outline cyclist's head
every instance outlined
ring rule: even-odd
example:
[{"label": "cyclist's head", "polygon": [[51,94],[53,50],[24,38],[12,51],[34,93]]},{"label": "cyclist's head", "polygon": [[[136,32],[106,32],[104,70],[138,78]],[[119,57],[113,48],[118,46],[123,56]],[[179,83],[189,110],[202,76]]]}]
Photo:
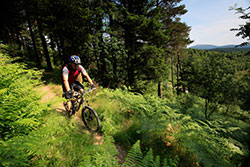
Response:
[{"label": "cyclist's head", "polygon": [[69,62],[74,64],[77,65],[81,64],[81,61],[79,57],[75,55],[72,55],[71,57],[70,55]]}]

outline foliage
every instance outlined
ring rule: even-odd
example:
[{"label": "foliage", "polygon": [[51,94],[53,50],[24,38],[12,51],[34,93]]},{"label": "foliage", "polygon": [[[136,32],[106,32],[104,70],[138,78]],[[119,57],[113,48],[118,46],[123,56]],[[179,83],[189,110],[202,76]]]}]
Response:
[{"label": "foliage", "polygon": [[247,41],[240,44],[239,46],[243,46],[248,45],[250,44],[249,41],[250,43],[250,21],[249,23],[250,16],[249,9],[250,11],[250,6],[246,8],[239,7],[238,8],[236,4],[235,6],[230,8],[230,10],[235,10],[236,12],[236,14],[241,14],[240,19],[245,19],[246,21],[247,22],[243,25],[240,25],[239,28],[232,28],[231,31],[237,31],[239,32],[235,35],[237,36],[241,36],[242,38],[247,40]]},{"label": "foliage", "polygon": [[193,108],[194,104],[199,100],[194,96],[193,96],[190,94],[182,94],[178,96],[177,99],[177,103],[179,104],[179,108],[182,113],[187,114],[188,114],[188,109]]},{"label": "foliage", "polygon": [[[99,113],[103,116],[103,129],[104,133],[114,136],[115,141],[121,144],[124,143],[124,149],[129,145],[131,146],[138,140],[140,140],[144,148],[142,153],[146,155],[145,148],[152,148],[154,155],[159,155],[162,164],[165,158],[168,159],[173,159],[177,155],[179,156],[180,160],[178,164],[182,166],[188,166],[194,163],[198,163],[205,166],[212,166],[217,164],[221,164],[221,166],[234,166],[231,164],[240,164],[244,156],[247,155],[246,141],[249,125],[241,121],[232,120],[228,120],[220,116],[215,120],[206,121],[197,119],[193,113],[192,117],[182,114],[178,110],[188,109],[188,111],[197,110],[193,112],[202,112],[202,106],[197,108],[196,105],[203,105],[203,103],[193,103],[193,105],[178,107],[179,103],[176,109],[171,108],[169,104],[174,102],[169,102],[166,100],[162,100],[152,96],[145,97],[128,92],[126,90],[118,90],[112,91],[104,89],[95,96],[98,100],[96,102],[101,105],[95,107]],[[138,150],[134,152],[140,157],[142,156]],[[120,110],[119,112],[115,111],[118,104]],[[102,105],[100,102],[102,98],[104,100]],[[103,110],[103,103],[105,106],[105,110]]]},{"label": "foliage", "polygon": [[124,167],[128,167],[132,166],[137,167],[160,167],[158,166],[167,167],[176,167],[178,162],[178,159],[174,159],[177,160],[174,162],[174,160],[172,162],[168,163],[166,159],[163,162],[163,164],[160,163],[160,157],[158,156],[154,157],[152,149],[149,149],[149,150],[144,157],[143,153],[141,151],[140,144],[140,140],[138,140],[132,147],[129,151],[127,157],[126,156],[126,161],[121,165]]},{"label": "foliage", "polygon": [[112,138],[108,137],[104,137],[104,143],[100,146],[94,149],[94,151],[93,155],[84,156],[84,158],[82,162],[81,161],[81,166],[83,167],[87,166],[96,167],[108,167],[112,166],[113,167],[117,167],[119,166],[117,158],[113,155],[116,155],[117,153],[117,151],[114,145],[112,144],[113,140]]},{"label": "foliage", "polygon": [[[89,100],[90,105],[97,111],[101,119],[102,130],[100,136],[87,132],[78,119],[79,112],[76,117],[67,118],[63,112],[56,112],[50,107],[60,105],[53,103],[62,101],[60,94],[48,103],[46,108],[38,102],[41,97],[35,93],[34,87],[42,82],[38,81],[41,75],[21,64],[12,64],[12,60],[1,54],[1,69],[3,75],[0,84],[2,99],[0,108],[2,113],[7,109],[9,118],[17,118],[22,121],[17,125],[15,121],[3,118],[1,123],[6,136],[0,143],[0,166],[129,166],[133,165],[142,166],[171,166],[175,167],[206,166],[239,166],[243,164],[243,160],[248,154],[247,142],[249,137],[250,119],[249,113],[234,105],[227,106],[232,99],[220,101],[221,97],[215,94],[222,106],[217,111],[208,121],[199,115],[203,114],[205,100],[190,94],[184,94],[178,97],[174,96],[169,99],[163,99],[147,94],[143,95],[136,93],[129,92],[127,87],[113,90],[99,87],[97,92],[93,94]],[[233,69],[241,74],[232,81],[239,84],[244,90],[248,90],[248,84],[247,61],[243,63],[237,63],[230,67],[231,61],[236,63],[239,59],[248,60],[248,57],[230,55],[210,58],[219,60],[216,69],[214,64],[215,73],[215,80],[218,75],[226,76],[221,82],[218,78],[217,82],[228,83],[227,77],[235,73],[221,74],[217,73]],[[124,163],[120,164],[116,156],[118,152],[115,145],[118,145],[128,153]],[[206,51],[196,59],[189,57],[192,62],[197,63],[204,60],[211,61]],[[16,129],[21,128],[20,133],[13,133],[9,124],[16,125]],[[26,127],[19,125],[30,123],[27,119],[36,120]],[[190,66],[194,68],[210,68],[199,66]],[[23,111],[24,115],[15,115]],[[12,112],[13,107],[19,109]],[[219,94],[225,90],[219,90]],[[244,91],[240,92],[246,96]],[[224,61],[224,65],[219,66]],[[28,90],[33,90],[30,94]]]},{"label": "foliage", "polygon": [[37,128],[42,122],[41,118],[45,111],[45,107],[39,103],[39,95],[35,92],[33,88],[41,82],[39,79],[41,76],[41,72],[34,69],[29,69],[24,65],[16,63],[11,63],[11,60],[1,53],[0,58],[1,59],[0,66],[1,73],[0,80],[0,109],[1,115],[0,119],[1,121],[0,130],[1,134],[1,138],[6,140],[15,136],[26,134],[30,132],[33,129]]},{"label": "foliage", "polygon": [[191,53],[183,62],[182,78],[182,84],[188,88],[188,91],[202,98],[206,99],[205,108],[205,117],[208,118],[217,110],[219,105],[234,105],[244,103],[244,101],[241,97],[240,93],[242,89],[247,92],[249,84],[243,80],[238,78],[245,76],[247,78],[249,66],[248,62],[249,56],[245,55],[229,54],[217,52],[201,52],[200,50],[200,54],[194,53],[196,54]]},{"label": "foliage", "polygon": [[37,66],[50,70],[66,63],[69,55],[75,54],[80,56],[86,69],[91,68],[90,73],[100,85],[104,87],[115,88],[125,85],[130,87],[139,92],[143,91],[147,88],[142,86],[145,82],[162,81],[168,73],[166,66],[166,61],[169,51],[174,52],[169,48],[183,48],[190,42],[188,35],[190,28],[180,21],[180,16],[187,12],[184,5],[180,5],[181,0],[163,1],[148,1],[144,0],[134,1],[113,0],[101,1],[94,0],[90,1],[75,0],[70,2],[63,0],[56,1],[46,0],[16,0],[7,3],[9,10],[5,11],[3,15],[3,25],[1,29],[1,40],[6,44],[16,44],[23,59],[27,59]]},{"label": "foliage", "polygon": [[42,127],[26,136],[20,137],[16,137],[11,140],[2,143],[0,147],[1,156],[0,163],[4,166],[73,166],[84,166],[88,164],[91,166],[114,166],[118,164],[117,159],[113,156],[117,153],[112,143],[112,138],[103,136],[103,142],[100,146],[93,143],[97,142],[93,140],[94,135],[89,135],[85,133],[82,133],[83,128],[79,127],[78,123],[73,120],[68,121],[65,116],[54,112],[53,112],[45,117],[45,123]]}]

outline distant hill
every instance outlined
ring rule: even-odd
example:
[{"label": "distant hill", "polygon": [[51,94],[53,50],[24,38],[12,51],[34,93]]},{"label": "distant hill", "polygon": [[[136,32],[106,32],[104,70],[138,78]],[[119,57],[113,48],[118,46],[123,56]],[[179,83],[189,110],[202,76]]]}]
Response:
[{"label": "distant hill", "polygon": [[208,45],[204,44],[202,45],[196,45],[189,48],[198,49],[205,49],[205,50],[209,49],[213,49],[219,47],[215,45]]},{"label": "distant hill", "polygon": [[235,48],[236,45],[226,45],[222,46],[210,45],[206,45],[202,44],[204,45],[196,45],[191,47],[189,47],[194,49],[209,50],[215,51],[230,52],[240,52],[238,51],[249,52],[250,50],[250,45],[245,46],[243,47],[239,47]]},{"label": "distant hill", "polygon": [[[226,45],[222,46],[210,45],[203,44],[199,45],[196,45],[189,48],[198,49],[200,49],[209,50],[223,48],[235,48],[236,45]],[[248,46],[240,47],[236,47],[239,49],[246,48],[250,48],[250,45],[246,45]]]}]

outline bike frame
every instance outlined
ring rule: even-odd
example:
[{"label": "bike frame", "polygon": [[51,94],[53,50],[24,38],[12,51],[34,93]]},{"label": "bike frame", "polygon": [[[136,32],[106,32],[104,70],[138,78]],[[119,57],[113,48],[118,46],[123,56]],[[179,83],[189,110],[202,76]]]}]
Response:
[{"label": "bike frame", "polygon": [[[86,93],[91,93],[89,92],[96,90],[94,89],[88,88],[90,89],[88,89],[85,91],[83,93],[74,91],[73,93],[73,97],[71,99],[67,99],[67,102],[71,101],[73,109],[76,110],[77,108],[77,112],[80,108],[81,106],[82,105],[84,106],[83,107],[87,105],[87,106],[89,106],[88,102],[89,101],[84,98],[84,97]],[[75,101],[77,103],[77,107],[76,109],[74,105]],[[86,105],[85,105],[83,105],[84,104],[85,101],[86,103]]]},{"label": "bike frame", "polygon": [[[86,93],[88,93],[96,89],[93,89],[90,88],[88,89],[82,93],[80,92],[73,92],[73,96],[71,99],[67,99],[67,102],[71,101],[72,105],[72,111],[74,111],[74,113],[80,110],[81,106],[82,105],[83,105],[82,112],[82,119],[84,123],[84,124],[90,131],[94,132],[98,132],[100,129],[100,119],[98,116],[98,115],[95,110],[90,107],[87,100],[85,98]],[[95,124],[94,123],[94,128],[91,126],[93,125],[92,123],[93,119]],[[86,105],[84,104],[85,102],[86,104]],[[95,127],[96,124],[97,127]]]}]

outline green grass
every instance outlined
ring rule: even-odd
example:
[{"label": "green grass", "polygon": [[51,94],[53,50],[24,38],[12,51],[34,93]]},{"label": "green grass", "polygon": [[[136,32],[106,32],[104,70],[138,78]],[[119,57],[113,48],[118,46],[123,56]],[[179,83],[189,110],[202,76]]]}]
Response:
[{"label": "green grass", "polygon": [[[31,69],[26,69],[24,64],[11,64],[12,60],[6,56],[0,55],[2,76],[0,76],[1,114],[1,130],[11,134],[0,141],[0,166],[58,166],[66,167],[70,166],[115,167],[120,165],[116,156],[118,153],[115,146],[118,145],[129,154],[126,162],[144,164],[144,165],[155,164],[162,166],[180,167],[190,167],[196,162],[203,166],[239,166],[248,154],[247,144],[250,114],[232,106],[226,114],[223,107],[209,120],[204,120],[204,100],[193,96],[189,94],[177,97],[173,94],[163,100],[149,93],[142,95],[129,92],[126,88],[113,90],[109,89],[99,88],[88,97],[90,105],[96,110],[101,119],[101,131],[97,139],[97,135],[88,132],[79,119],[75,116],[68,118],[64,112],[60,112],[56,109],[62,105],[61,86],[53,81],[46,82],[47,90],[41,79],[41,71],[37,73]],[[54,95],[43,102],[43,97],[50,93]],[[150,91],[157,90],[151,86]],[[51,77],[45,76],[46,80]]]}]

